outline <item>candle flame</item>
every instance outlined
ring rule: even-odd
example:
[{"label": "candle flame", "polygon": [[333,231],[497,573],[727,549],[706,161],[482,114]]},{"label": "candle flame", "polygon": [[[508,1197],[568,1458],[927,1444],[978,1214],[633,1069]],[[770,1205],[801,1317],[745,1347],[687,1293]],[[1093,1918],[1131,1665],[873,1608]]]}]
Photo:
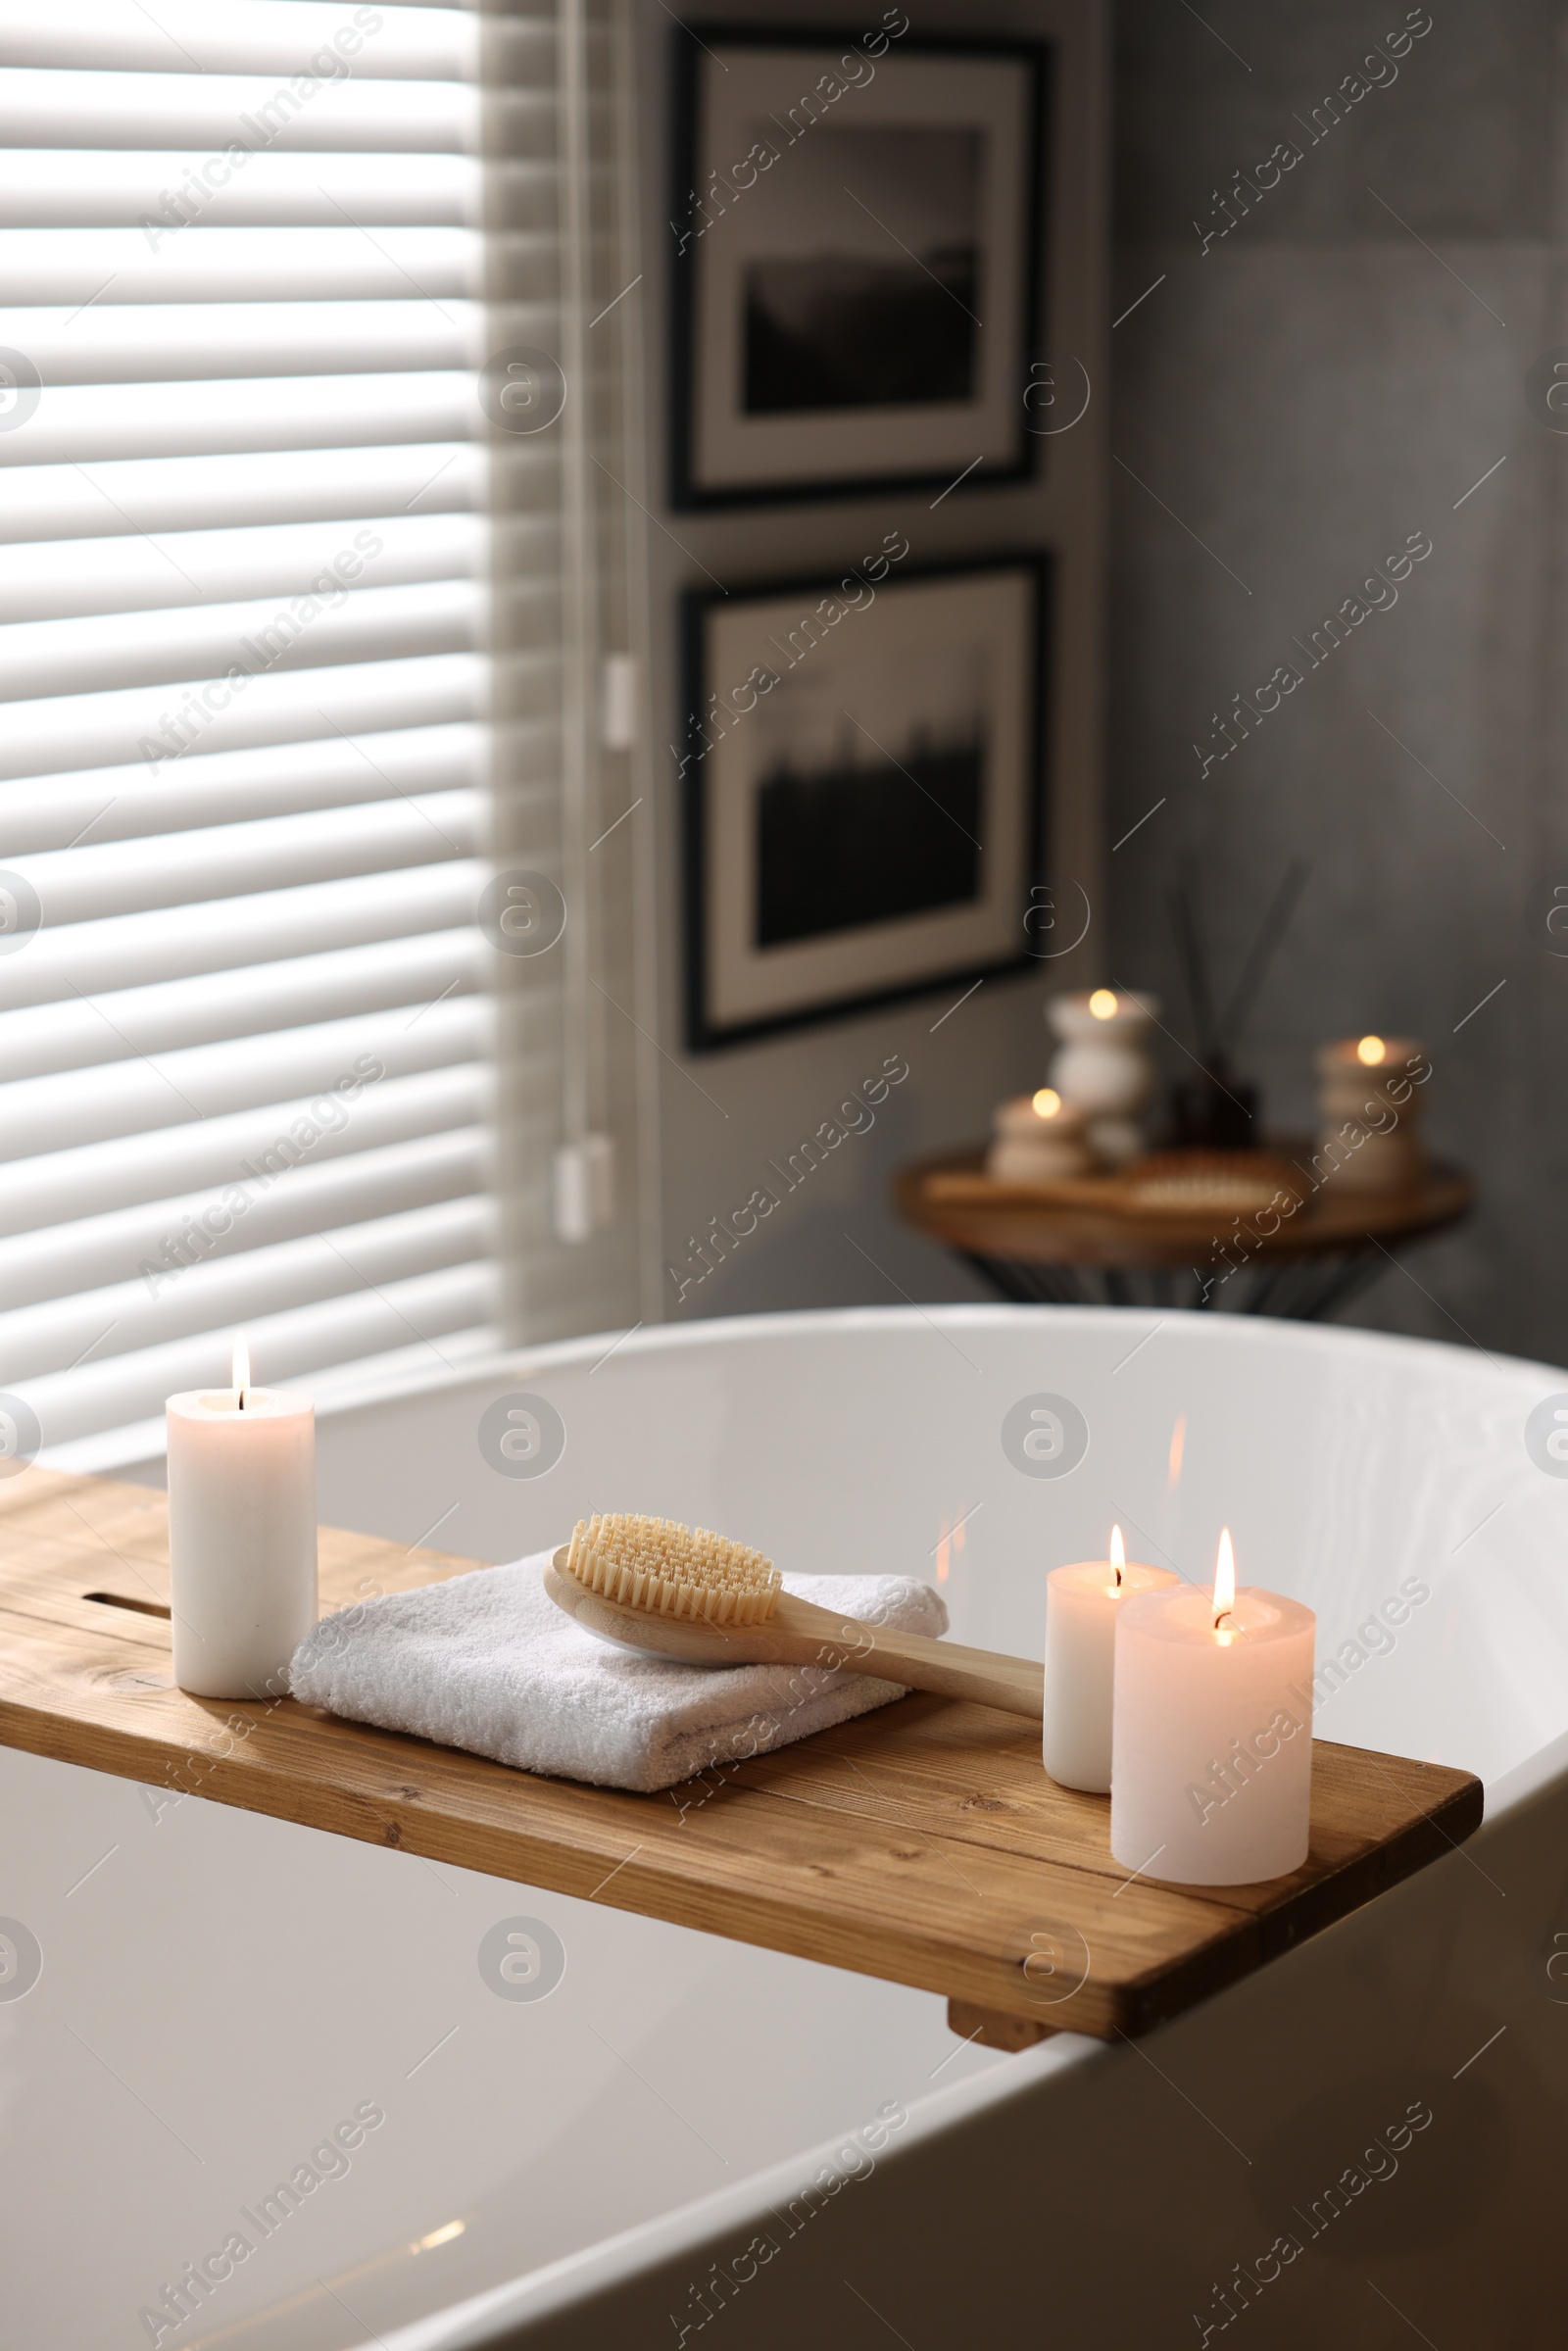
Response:
[{"label": "candle flame", "polygon": [[1357,1057],[1363,1065],[1374,1066],[1382,1063],[1385,1058],[1387,1050],[1385,1041],[1377,1035],[1369,1034],[1361,1038],[1356,1047]]},{"label": "candle flame", "polygon": [[1109,1020],[1117,1014],[1118,1001],[1115,992],[1102,988],[1094,991],[1089,998],[1089,1009],[1093,1017],[1099,1020]]},{"label": "candle flame", "polygon": [[1168,1482],[1170,1490],[1174,1491],[1181,1479],[1187,1427],[1186,1416],[1183,1412],[1177,1416],[1173,1428],[1168,1456]]},{"label": "candle flame", "polygon": [[1119,1591],[1124,1582],[1125,1552],[1122,1534],[1119,1525],[1113,1525],[1109,1541],[1109,1558],[1114,1571],[1115,1588]]},{"label": "candle flame", "polygon": [[1236,1589],[1234,1553],[1229,1526],[1222,1529],[1219,1541],[1213,1596],[1214,1626],[1218,1630],[1224,1618],[1231,1614],[1234,1607]]},{"label": "candle flame", "polygon": [[466,2232],[466,2222],[460,2219],[451,2222],[413,2242],[410,2249],[415,2253],[432,2249],[457,2237]]},{"label": "candle flame", "polygon": [[1032,1108],[1041,1119],[1054,1119],[1059,1114],[1061,1107],[1061,1097],[1055,1090],[1046,1087],[1036,1092],[1032,1099]]},{"label": "candle flame", "polygon": [[251,1378],[248,1347],[243,1338],[237,1338],[233,1346],[231,1365],[231,1386],[242,1397]]}]

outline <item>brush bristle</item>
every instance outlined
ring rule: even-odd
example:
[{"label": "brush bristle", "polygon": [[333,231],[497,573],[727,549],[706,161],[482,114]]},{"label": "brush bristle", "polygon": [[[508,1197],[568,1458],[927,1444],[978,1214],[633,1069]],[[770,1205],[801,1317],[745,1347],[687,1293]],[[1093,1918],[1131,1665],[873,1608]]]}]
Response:
[{"label": "brush bristle", "polygon": [[634,1514],[596,1515],[574,1527],[566,1557],[567,1571],[587,1589],[615,1603],[668,1616],[700,1619],[718,1624],[759,1624],[769,1618],[782,1584],[778,1569],[758,1551],[700,1528]]}]

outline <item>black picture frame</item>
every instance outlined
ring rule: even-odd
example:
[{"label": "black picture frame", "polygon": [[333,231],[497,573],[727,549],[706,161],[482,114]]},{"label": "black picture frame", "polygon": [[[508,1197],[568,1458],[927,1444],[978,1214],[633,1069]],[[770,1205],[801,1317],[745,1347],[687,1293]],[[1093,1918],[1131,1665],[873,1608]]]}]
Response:
[{"label": "black picture frame", "polygon": [[[1042,465],[1041,435],[1027,423],[1027,395],[1042,347],[1048,138],[1054,78],[1055,43],[1044,40],[896,35],[874,68],[897,86],[903,67],[932,64],[1010,67],[1020,79],[1024,111],[1023,153],[1013,192],[1018,255],[1003,311],[1004,288],[987,289],[986,305],[994,320],[976,364],[985,373],[989,349],[999,354],[994,372],[1005,378],[1006,443],[971,459],[978,405],[928,421],[926,461],[910,454],[914,410],[906,404],[821,409],[815,433],[822,455],[830,441],[861,443],[829,466],[803,460],[792,471],[749,478],[715,478],[714,430],[737,430],[744,394],[720,423],[710,349],[714,319],[733,321],[735,308],[708,290],[718,248],[705,242],[720,201],[710,184],[708,207],[698,193],[718,174],[702,154],[705,101],[725,52],[788,51],[830,60],[861,55],[854,36],[826,29],[703,22],[674,32],[674,117],[668,234],[675,248],[671,270],[669,496],[675,510],[698,511],[866,496],[872,492],[936,488],[968,490],[1031,478]],[[887,463],[869,457],[863,445],[876,426],[891,443]],[[995,412],[999,395],[993,382],[986,406]],[[737,190],[733,221],[745,224]]]},{"label": "black picture frame", "polygon": [[[764,727],[745,736],[740,688],[713,683],[723,657],[752,630],[760,643],[772,607],[811,615],[866,575],[860,568],[794,576],[731,589],[688,588],[681,601],[681,640],[687,718],[681,759],[686,1039],[692,1052],[710,1053],[1026,968],[1038,958],[1029,931],[1049,815],[1054,562],[1051,552],[1032,548],[898,570],[876,588],[884,618],[877,631],[838,641],[839,661],[816,671],[818,729],[840,675],[868,679],[863,664],[931,663],[899,638],[900,610],[931,589],[949,590],[949,606],[970,591],[977,665],[994,663],[1005,600],[985,611],[986,585],[1010,582],[1020,602],[1000,668],[1016,701],[984,742],[975,790],[991,851],[974,836],[976,894],[785,941],[785,949],[811,948],[827,970],[834,953],[851,955],[858,968],[846,985],[800,989],[800,973],[780,957],[778,1001],[768,1001],[763,907],[778,901],[763,872],[762,814],[752,819],[752,804],[768,789],[765,761],[779,756]],[[915,627],[962,652],[964,638],[939,601],[926,607]],[[932,793],[873,735],[874,750],[936,807]],[[995,676],[974,705],[988,724],[994,716]],[[928,853],[936,822],[910,802]],[[738,886],[753,896],[750,926],[735,912]],[[832,626],[853,628],[864,613],[852,608]],[[730,1002],[737,974],[746,1003]],[[927,924],[924,957],[914,920]],[[788,717],[770,738],[788,741]],[[736,841],[750,841],[751,851],[738,859]],[[998,863],[982,874],[980,860],[990,855]],[[965,831],[951,810],[937,811]],[[921,722],[903,708],[909,728]]]}]

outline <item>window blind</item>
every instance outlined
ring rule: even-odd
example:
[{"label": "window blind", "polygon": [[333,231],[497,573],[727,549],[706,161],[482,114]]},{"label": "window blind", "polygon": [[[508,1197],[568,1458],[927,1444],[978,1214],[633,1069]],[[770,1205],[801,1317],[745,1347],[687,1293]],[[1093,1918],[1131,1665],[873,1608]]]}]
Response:
[{"label": "window blind", "polygon": [[[494,1345],[498,1299],[491,1152],[493,1007],[475,906],[489,870],[491,613],[497,588],[479,368],[496,344],[540,339],[556,281],[554,27],[548,15],[330,0],[0,1],[0,1427],[77,1466],[160,1448],[164,1397],[225,1376],[231,1334],[243,1327],[260,1381],[307,1378],[318,1394],[402,1363],[436,1369]],[[559,666],[549,628],[559,570],[556,456],[544,442],[508,448],[507,644]]]}]

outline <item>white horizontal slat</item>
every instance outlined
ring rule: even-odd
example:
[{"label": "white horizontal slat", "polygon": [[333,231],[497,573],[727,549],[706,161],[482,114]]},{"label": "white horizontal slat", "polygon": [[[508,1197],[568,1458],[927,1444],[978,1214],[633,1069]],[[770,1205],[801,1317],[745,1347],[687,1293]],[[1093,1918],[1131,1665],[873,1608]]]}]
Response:
[{"label": "white horizontal slat", "polygon": [[181,225],[176,218],[138,228],[13,228],[7,235],[5,279],[9,302],[71,307],[101,301],[114,305],[262,302],[473,297],[482,293],[484,247],[482,238],[467,228],[383,225],[372,235],[350,223],[295,228]]},{"label": "white horizontal slat", "polygon": [[289,74],[304,72],[315,55],[322,73],[336,72],[322,53],[334,47],[342,69],[361,74],[471,77],[477,69],[477,24],[460,9],[408,6],[350,6],[339,0],[229,0],[220,9],[210,0],[161,0],[155,15],[130,0],[72,0],[68,9],[39,9],[33,0],[0,0],[0,53],[16,66],[76,68],[87,58],[103,71],[178,72],[183,66],[202,73]]},{"label": "white horizontal slat", "polygon": [[[348,601],[359,617],[352,627],[365,639],[379,625],[408,628],[403,604],[366,604],[364,597],[395,588],[474,578],[485,566],[489,527],[480,515],[438,514],[420,515],[375,515],[359,524],[337,519],[218,529],[126,533],[104,539],[51,541],[29,546],[26,557],[0,573],[0,622],[25,630],[50,621],[125,612],[169,613],[164,625],[188,649],[181,675],[255,630],[281,615],[293,625],[295,596],[334,603],[341,629]],[[141,647],[157,642],[157,623],[150,619],[125,630],[122,662],[134,661]],[[0,675],[19,658],[27,664],[33,640],[0,631]],[[102,683],[112,682],[117,659],[112,633],[103,631]],[[59,634],[35,640],[46,661],[50,646],[70,647],[70,636]],[[290,649],[293,658],[305,658],[303,638]]]},{"label": "white horizontal slat", "polygon": [[485,976],[482,943],[471,927],[439,931],[317,955],[291,957],[210,976],[199,989],[181,979],[0,1012],[0,1083],[218,1041],[422,1003],[476,991]]},{"label": "white horizontal slat", "polygon": [[40,930],[0,964],[8,1005],[55,1003],[78,993],[86,997],[182,977],[189,978],[318,952],[471,924],[489,869],[477,861],[463,859],[179,907],[109,916],[97,922]]},{"label": "white horizontal slat", "polygon": [[[301,1097],[176,1128],[164,1128],[0,1164],[0,1235],[14,1235],[107,1214],[119,1205],[164,1200],[197,1187],[220,1191],[246,1165],[283,1156],[280,1148],[302,1117],[310,1116],[310,1098]],[[351,1126],[328,1129],[312,1148],[312,1164],[463,1127],[488,1116],[491,1100],[491,1074],[482,1064],[460,1062],[369,1085],[355,1105]]]},{"label": "white horizontal slat", "polygon": [[[267,674],[465,650],[476,642],[484,623],[483,589],[467,578],[439,577],[399,586],[340,586],[343,564],[358,562],[368,574],[378,563],[376,531],[362,525],[357,550],[344,529],[338,570],[329,577],[325,564],[293,594],[276,591],[239,603],[204,603],[190,595],[169,610],[116,612],[111,604],[103,616],[14,622],[0,629],[0,702],[149,684],[159,688],[192,679],[228,680],[212,698],[221,709]],[[155,552],[181,573],[185,568],[168,539]],[[451,531],[451,518],[436,517],[439,532]],[[246,684],[227,678],[231,670],[242,672]]]},{"label": "white horizontal slat", "polygon": [[[21,351],[47,384],[130,383],[185,379],[443,368],[478,369],[491,343],[483,306],[461,297],[438,301],[414,295],[405,300],[242,303],[212,302],[186,308],[167,304],[12,307],[0,308],[0,345]],[[542,335],[551,329],[542,305],[535,323]],[[18,441],[29,434],[30,421],[15,429]]]},{"label": "white horizontal slat", "polygon": [[152,1302],[178,1287],[194,1264],[441,1201],[479,1194],[487,1174],[487,1135],[479,1126],[458,1129],[374,1150],[352,1150],[353,1107],[340,1109],[350,1155],[321,1159],[313,1149],[283,1172],[242,1173],[238,1158],[225,1183],[0,1241],[0,1297],[9,1310],[140,1281]]},{"label": "white horizontal slat", "polygon": [[477,152],[480,123],[478,92],[455,80],[376,78],[362,72],[321,84],[314,93],[297,93],[276,76],[147,72],[126,75],[106,72],[20,68],[0,78],[0,145],[23,147],[187,148],[219,154],[232,145],[299,152],[368,151]]},{"label": "white horizontal slat", "polygon": [[[483,450],[459,440],[401,446],[111,462],[86,467],[60,464],[13,468],[0,495],[0,542],[95,541],[102,547],[117,534],[215,533],[247,525],[297,526],[308,521],[454,514],[485,508],[489,471]],[[67,559],[80,570],[102,576],[102,559],[72,548]],[[167,593],[179,576],[161,561],[158,568]],[[338,553],[334,541],[323,561]]]},{"label": "white horizontal slat", "polygon": [[262,1105],[298,1093],[310,1095],[342,1085],[378,1063],[388,1077],[474,1056],[489,1049],[491,1026],[486,1001],[470,996],[393,1012],[322,1023],[267,1036],[178,1050],[158,1055],[17,1082],[7,1089],[0,1138],[0,1160],[24,1157]]},{"label": "white horizontal slat", "polygon": [[482,1257],[491,1243],[490,1202],[475,1195],[410,1209],[328,1234],[320,1229],[302,1237],[192,1265],[160,1289],[138,1274],[116,1285],[0,1313],[0,1390],[67,1370],[91,1351],[98,1360],[312,1302]]},{"label": "white horizontal slat", "polygon": [[[473,375],[466,370],[413,367],[404,362],[382,373],[79,383],[55,381],[26,422],[0,436],[0,466],[88,463],[171,454],[311,450],[391,443],[447,442],[477,429],[478,414]],[[554,463],[553,451],[530,452],[539,466]]]},{"label": "white horizontal slat", "polygon": [[481,813],[476,795],[449,793],[272,818],[99,847],[91,845],[19,860],[15,868],[38,893],[45,925],[50,929],[167,907],[472,856]]},{"label": "white horizontal slat", "polygon": [[421,77],[470,75],[477,71],[477,26],[470,16],[447,7],[349,7],[336,0],[239,0],[218,10],[210,0],[161,0],[155,18],[132,0],[74,0],[69,10],[38,10],[27,0],[1,0],[0,52],[18,66],[94,66],[105,71],[170,72],[184,61],[197,73],[305,73],[314,56],[319,73],[395,73]]},{"label": "white horizontal slat", "polygon": [[[477,159],[454,154],[287,154],[274,149],[259,149],[222,183],[206,150],[31,148],[0,154],[0,224],[138,227],[146,217],[159,223],[181,218],[206,225],[341,225],[344,213],[367,228],[401,222],[476,227],[480,224],[482,173]],[[549,173],[536,166],[536,174],[549,185]]]},{"label": "white horizontal slat", "polygon": [[142,764],[146,773],[157,774],[166,762],[160,745],[178,738],[167,730],[172,719],[199,729],[189,748],[218,753],[259,744],[310,741],[334,732],[370,737],[380,726],[402,729],[484,716],[489,683],[487,662],[473,654],[439,654],[422,658],[258,673],[221,708],[220,682],[199,676],[152,690],[138,688],[11,703],[0,728],[0,775],[40,775],[56,768]]},{"label": "white horizontal slat", "polygon": [[486,737],[475,724],[455,724],[378,733],[365,739],[345,737],[216,755],[190,751],[150,777],[144,764],[20,778],[0,784],[0,839],[10,859],[77,843],[128,840],[174,830],[380,800],[391,792],[422,794],[477,788],[486,776]]},{"label": "white horizontal slat", "polygon": [[[289,1311],[252,1316],[246,1323],[255,1378],[279,1385],[309,1377],[316,1369],[415,1346],[432,1372],[449,1361],[443,1350],[445,1335],[488,1322],[499,1310],[498,1283],[492,1263],[481,1260],[376,1286],[376,1290],[346,1290]],[[100,1360],[91,1357],[74,1369],[19,1385],[19,1392],[39,1417],[46,1445],[57,1445],[88,1432],[156,1416],[170,1395],[225,1381],[233,1328],[225,1326],[182,1340]]]}]

